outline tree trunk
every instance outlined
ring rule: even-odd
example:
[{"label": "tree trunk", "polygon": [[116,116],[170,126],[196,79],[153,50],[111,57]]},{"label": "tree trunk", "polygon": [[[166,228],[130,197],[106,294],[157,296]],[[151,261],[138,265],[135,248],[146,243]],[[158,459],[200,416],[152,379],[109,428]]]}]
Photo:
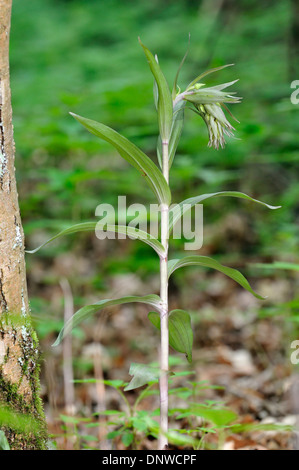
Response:
[{"label": "tree trunk", "polygon": [[5,434],[11,449],[46,449],[46,437],[44,416],[39,395],[39,354],[37,338],[31,326],[27,293],[26,276],[24,254],[24,238],[18,203],[14,164],[14,148],[9,73],[9,37],[12,0],[0,0],[0,428]]}]

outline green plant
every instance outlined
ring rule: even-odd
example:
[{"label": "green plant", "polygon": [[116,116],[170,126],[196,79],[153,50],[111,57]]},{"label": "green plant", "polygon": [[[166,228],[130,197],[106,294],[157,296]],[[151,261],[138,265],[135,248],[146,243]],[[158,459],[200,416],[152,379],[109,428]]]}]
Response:
[{"label": "green plant", "polygon": [[[258,313],[260,318],[271,318],[283,320],[284,341],[285,345],[286,355],[290,354],[289,350],[292,345],[292,340],[298,341],[299,331],[299,299],[297,295],[294,295],[294,297],[284,302],[260,308]],[[275,261],[272,263],[256,263],[251,265],[252,269],[262,269],[265,273],[272,274],[270,273],[280,274],[285,277],[285,270],[289,276],[291,272],[296,273],[299,269],[299,264],[285,261]],[[296,364],[298,364],[297,359],[296,360]]]},{"label": "green plant", "polygon": [[[207,400],[202,397],[207,391],[224,389],[220,386],[210,384],[205,381],[191,380],[196,371],[180,370],[184,365],[184,361],[178,357],[170,356],[170,365],[176,370],[169,379],[170,392],[169,390],[170,407],[169,411],[170,427],[166,434],[169,444],[175,447],[185,448],[197,450],[202,449],[222,449],[225,442],[232,436],[236,436],[241,433],[247,434],[256,431],[270,431],[291,432],[292,426],[277,424],[262,424],[258,422],[242,423],[236,413],[219,400]],[[107,409],[93,413],[91,417],[60,415],[62,433],[51,437],[69,439],[75,449],[85,448],[91,450],[102,449],[103,443],[99,438],[104,436],[112,450],[123,446],[128,449],[144,449],[146,439],[158,438],[160,431],[160,427],[156,420],[160,409],[142,409],[142,402],[147,399],[152,401],[159,394],[158,379],[148,383],[135,397],[135,401],[131,403],[124,392],[129,384],[120,380],[99,380],[92,378],[88,379],[74,380],[78,384],[90,385],[100,382],[104,383],[106,387],[114,389],[119,397],[119,403],[117,409]],[[187,404],[182,409],[171,405],[183,400]]]},{"label": "green plant", "polygon": [[183,219],[185,212],[198,204],[215,197],[235,197],[259,203],[271,209],[277,208],[257,200],[243,193],[235,191],[224,191],[198,195],[183,201],[171,208],[171,193],[169,183],[169,175],[184,124],[184,116],[187,109],[191,109],[202,118],[207,127],[209,136],[209,146],[217,148],[225,146],[225,136],[232,136],[234,129],[223,112],[223,107],[230,115],[225,103],[239,103],[241,99],[226,91],[235,81],[211,87],[205,87],[201,80],[206,76],[229,66],[217,67],[201,74],[192,81],[182,93],[177,84],[179,73],[186,58],[186,53],[177,72],[171,92],[159,65],[158,60],[140,41],[154,79],[154,98],[158,115],[159,131],[157,154],[160,168],[141,150],[126,138],[105,125],[72,113],[70,114],[93,134],[111,144],[125,160],[137,169],[150,187],[155,195],[160,206],[160,239],[142,230],[126,225],[117,225],[95,222],[77,224],[60,232],[41,246],[63,235],[92,230],[100,230],[113,233],[124,234],[147,244],[155,250],[160,259],[160,295],[130,296],[113,299],[106,299],[84,307],[77,311],[71,320],[65,324],[54,345],[59,344],[65,335],[86,318],[107,307],[134,302],[143,302],[155,310],[149,314],[150,321],[160,332],[160,362],[158,367],[135,364],[131,366],[130,374],[134,377],[125,390],[130,390],[159,380],[160,394],[160,410],[159,449],[166,449],[170,435],[168,428],[168,400],[169,394],[168,385],[171,374],[169,367],[169,345],[178,352],[184,353],[191,362],[193,337],[190,316],[185,310],[169,311],[168,298],[168,278],[180,267],[196,265],[214,269],[223,273],[235,281],[258,298],[263,298],[254,292],[247,280],[239,271],[222,265],[208,256],[193,255],[178,259],[168,260],[169,239],[177,222]]},{"label": "green plant", "polygon": [[[159,409],[154,409],[150,411],[140,409],[141,402],[159,394],[158,383],[158,378],[149,381],[144,388],[140,391],[132,405],[124,392],[129,389],[133,389],[134,385],[118,380],[99,380],[91,378],[87,379],[75,380],[75,383],[88,385],[102,382],[106,386],[115,390],[120,397],[119,409],[108,409],[96,412],[89,418],[77,416],[71,416],[60,415],[64,437],[72,439],[76,448],[84,447],[92,449],[101,448],[101,442],[97,442],[97,437],[89,432],[100,427],[104,428],[107,440],[112,442],[113,447],[117,448],[120,441],[127,448],[139,449],[143,447],[146,437],[158,438],[161,429],[155,418],[159,415]],[[169,379],[169,386],[173,385],[169,393],[171,401],[177,402],[178,399],[185,400],[188,406],[184,408],[170,408],[169,415],[172,420],[172,425],[166,434],[170,445],[181,446],[197,449],[205,446],[205,437],[212,432],[219,440],[218,448],[221,444],[224,428],[237,418],[236,414],[217,401],[204,401],[201,405],[197,404],[203,392],[214,389],[222,389],[222,387],[210,385],[205,381],[196,381],[188,380],[188,376],[194,375],[195,371],[175,370]],[[182,427],[178,430],[175,423],[182,419],[187,420],[190,426],[189,430]],[[170,362],[173,368],[183,365],[183,360],[170,356]],[[132,364],[132,371],[139,369],[140,364]],[[204,419],[205,426],[197,424]],[[150,367],[156,368],[155,362]]]}]

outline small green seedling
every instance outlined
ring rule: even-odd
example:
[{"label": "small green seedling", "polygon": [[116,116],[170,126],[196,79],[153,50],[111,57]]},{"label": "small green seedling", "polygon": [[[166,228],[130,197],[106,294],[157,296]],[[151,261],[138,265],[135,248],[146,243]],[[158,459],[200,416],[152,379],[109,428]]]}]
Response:
[{"label": "small green seedling", "polygon": [[[71,113],[73,117],[89,131],[96,136],[111,144],[125,160],[140,172],[144,180],[150,187],[160,207],[160,239],[141,230],[127,225],[113,225],[90,222],[78,224],[60,232],[43,245],[61,236],[82,231],[99,230],[126,235],[150,245],[159,257],[160,265],[160,295],[130,296],[114,299],[105,299],[84,307],[77,311],[71,320],[65,324],[54,345],[59,344],[65,335],[85,319],[107,307],[135,302],[143,302],[150,307],[149,321],[160,331],[160,359],[158,368],[152,368],[145,365],[133,365],[130,372],[133,377],[126,390],[132,389],[159,379],[160,395],[159,449],[167,448],[169,435],[168,422],[168,385],[170,373],[169,366],[169,345],[177,351],[186,355],[188,361],[192,361],[192,351],[193,335],[189,313],[183,310],[169,311],[168,298],[168,279],[178,268],[195,265],[213,269],[222,272],[258,298],[263,298],[254,292],[246,279],[239,271],[222,265],[211,257],[196,255],[191,255],[177,259],[169,259],[169,239],[176,223],[181,220],[187,210],[211,198],[218,197],[236,197],[261,204],[271,209],[277,209],[238,191],[226,191],[197,195],[179,203],[172,209],[170,208],[172,196],[169,183],[169,175],[183,128],[186,111],[190,109],[202,118],[207,127],[209,138],[208,146],[216,148],[225,147],[225,137],[232,137],[234,129],[228,120],[224,111],[229,113],[234,118],[226,105],[239,103],[241,99],[232,92],[227,91],[237,80],[215,86],[205,86],[202,79],[231,65],[226,65],[209,70],[199,75],[182,91],[177,84],[179,73],[186,58],[186,53],[180,65],[171,91],[156,57],[150,51],[139,39],[140,44],[145,55],[154,79],[154,99],[158,116],[159,134],[157,148],[157,155],[160,168],[137,146],[111,128],[99,122]],[[126,434],[127,443],[133,438]]]},{"label": "small green seedling", "polygon": [[[257,431],[271,431],[288,432],[292,431],[292,427],[287,425],[270,423],[266,424],[254,422],[250,423],[238,423],[238,415],[221,401],[203,400],[201,395],[208,390],[223,389],[220,385],[209,385],[206,381],[185,380],[190,376],[196,375],[194,371],[182,371],[173,373],[169,381],[170,388],[169,397],[171,402],[184,401],[187,406],[183,408],[169,408],[169,414],[171,425],[166,434],[169,444],[195,450],[206,449],[214,450],[221,449],[230,436],[235,436],[241,433],[249,433]],[[81,379],[74,382],[87,385],[103,382],[106,387],[115,389],[120,398],[120,409],[107,409],[95,412],[91,417],[70,416],[60,415],[61,426],[63,433],[52,437],[69,439],[75,449],[83,448],[93,450],[102,449],[103,442],[98,438],[104,432],[106,443],[113,450],[122,446],[128,449],[143,449],[146,439],[158,438],[160,434],[160,428],[156,420],[160,409],[142,410],[141,402],[159,394],[158,386],[158,379],[148,383],[135,397],[135,402],[131,404],[123,391],[129,384],[120,380]],[[178,358],[170,357],[172,365],[182,365],[182,361]],[[181,427],[176,427],[179,422]]]}]

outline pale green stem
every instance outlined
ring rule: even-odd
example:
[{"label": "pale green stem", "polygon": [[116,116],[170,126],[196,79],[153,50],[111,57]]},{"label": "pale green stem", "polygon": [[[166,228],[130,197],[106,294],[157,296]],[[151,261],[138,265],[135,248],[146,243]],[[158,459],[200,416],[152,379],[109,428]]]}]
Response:
[{"label": "pale green stem", "polygon": [[[160,295],[162,303],[162,307],[160,316],[161,322],[161,336],[160,359],[160,414],[160,426],[159,447],[161,451],[167,448],[168,442],[166,435],[168,428],[168,380],[169,358],[169,341],[168,318],[168,276],[167,269],[168,247],[168,235],[169,213],[169,206],[164,204],[161,207],[161,242],[164,247],[164,254],[160,258]],[[168,183],[169,175],[168,141],[162,142],[163,156],[163,175]]]}]

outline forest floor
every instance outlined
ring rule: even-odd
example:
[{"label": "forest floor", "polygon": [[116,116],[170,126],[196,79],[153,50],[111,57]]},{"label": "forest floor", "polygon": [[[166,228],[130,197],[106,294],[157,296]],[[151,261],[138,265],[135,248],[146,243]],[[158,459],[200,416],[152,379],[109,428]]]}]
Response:
[{"label": "forest floor", "polygon": [[[229,409],[237,415],[235,422],[240,428],[220,427],[197,416],[190,416],[178,420],[172,419],[170,426],[179,429],[201,428],[208,431],[198,431],[196,438],[202,438],[200,448],[234,450],[288,450],[296,448],[296,434],[299,381],[298,376],[290,360],[290,335],[288,323],[280,317],[269,318],[258,314],[258,301],[218,275],[207,276],[206,280],[211,285],[210,292],[198,293],[188,302],[193,304],[192,316],[194,329],[193,363],[189,365],[177,352],[173,358],[174,369],[191,374],[179,377],[171,387],[177,389],[170,396],[170,408],[186,408],[191,398],[183,392],[190,381],[199,383],[196,404],[209,404],[213,407]],[[45,344],[46,351],[43,372],[43,391],[49,428],[59,449],[87,447],[105,449],[120,449],[133,448],[122,441],[122,433],[115,433],[112,440],[107,440],[106,435],[121,428],[116,419],[100,418],[102,425],[94,413],[102,409],[124,411],[126,406],[116,389],[107,385],[86,382],[75,385],[75,400],[72,418],[67,419],[64,401],[63,376],[61,368],[61,349],[54,352]],[[84,325],[85,340],[73,341],[74,367],[81,359],[81,365],[74,374],[80,377],[130,381],[128,373],[131,362],[146,363],[157,360],[158,336],[149,323],[144,308],[135,305],[107,312],[96,320]],[[137,429],[137,449],[155,449],[158,443],[150,434],[141,432]],[[157,391],[144,398],[137,408],[150,413],[159,406]],[[262,280],[258,286],[264,292],[268,283],[276,283],[275,293],[282,301],[285,294],[285,280]],[[133,290],[136,277],[118,276],[113,283],[129,283]],[[129,403],[133,406],[142,388],[125,393]],[[174,287],[170,302],[177,308],[176,291]],[[191,274],[187,283],[191,289],[195,274]],[[174,448],[189,448],[179,445]],[[185,299],[189,295],[186,287]],[[287,431],[289,425],[294,431]]]}]

